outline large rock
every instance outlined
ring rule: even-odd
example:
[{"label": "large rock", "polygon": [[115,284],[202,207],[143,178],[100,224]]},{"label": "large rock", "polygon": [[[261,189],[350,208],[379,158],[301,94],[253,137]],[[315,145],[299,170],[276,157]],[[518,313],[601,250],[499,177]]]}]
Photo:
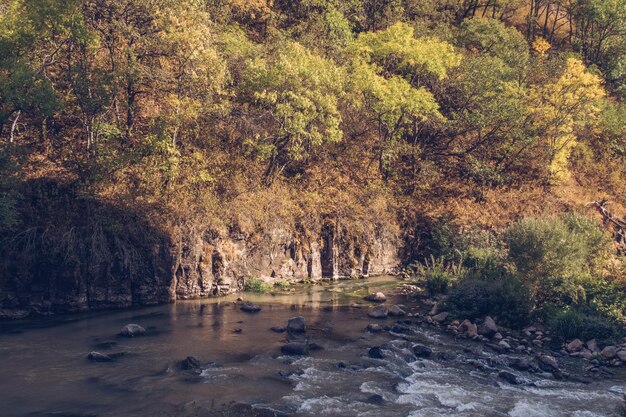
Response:
[{"label": "large rock", "polygon": [[248,301],[240,307],[241,310],[245,312],[251,313],[255,313],[261,311],[261,307],[253,303]]},{"label": "large rock", "polygon": [[570,353],[578,352],[583,349],[584,345],[584,343],[579,339],[574,339],[566,345],[566,350]]},{"label": "large rock", "polygon": [[432,318],[435,322],[440,323],[444,322],[447,318],[449,315],[449,313],[447,312],[441,312],[441,313],[434,315]]},{"label": "large rock", "polygon": [[586,342],[587,348],[593,353],[599,353],[600,351],[600,349],[596,340],[594,339],[591,340]]},{"label": "large rock", "polygon": [[377,293],[371,293],[364,297],[365,300],[373,302],[384,302],[386,301],[386,297],[384,293],[380,292],[375,292]]},{"label": "large rock", "polygon": [[498,373],[498,377],[513,385],[518,385],[523,383],[524,381],[521,377],[511,372],[510,372],[503,370]]},{"label": "large rock", "polygon": [[368,315],[369,317],[373,318],[382,319],[387,318],[389,313],[387,308],[383,305],[381,304],[369,310]]},{"label": "large rock", "polygon": [[619,359],[621,361],[626,363],[626,350],[622,350],[617,352],[617,356]]},{"label": "large rock", "polygon": [[465,336],[469,338],[475,338],[478,336],[478,332],[477,325],[466,319],[461,324],[459,328],[459,331]]},{"label": "large rock", "polygon": [[200,367],[200,361],[196,358],[192,356],[188,356],[188,357],[181,361],[178,365],[180,369],[185,370],[189,370],[196,369]]},{"label": "large rock", "polygon": [[416,357],[421,358],[430,357],[433,353],[432,349],[426,346],[418,344],[411,346],[411,349],[413,353]]},{"label": "large rock", "polygon": [[558,363],[554,357],[547,355],[541,355],[537,358],[538,360],[538,364],[541,369],[548,372],[554,372],[559,370],[559,368]]},{"label": "large rock", "polygon": [[478,333],[486,337],[491,337],[495,335],[498,331],[498,328],[494,320],[489,316],[486,316],[484,322],[479,326],[478,327]]},{"label": "large rock", "polygon": [[286,328],[289,333],[302,333],[306,332],[306,325],[305,318],[301,316],[289,318],[288,323]]},{"label": "large rock", "polygon": [[393,305],[393,306],[389,308],[388,314],[391,316],[400,317],[402,317],[406,315],[406,312],[401,308],[397,305]]},{"label": "large rock", "polygon": [[382,331],[383,329],[380,325],[371,323],[367,325],[366,330],[367,331],[371,333],[378,333]]},{"label": "large rock", "polygon": [[381,348],[379,347],[373,347],[368,350],[368,356],[371,358],[378,359],[382,359],[384,358],[384,354]]},{"label": "large rock", "polygon": [[617,347],[615,346],[606,346],[601,352],[602,357],[607,360],[615,358],[617,354]]},{"label": "large rock", "polygon": [[146,329],[141,326],[137,324],[129,324],[125,326],[121,330],[120,334],[123,336],[128,337],[135,337],[144,335],[146,333]]},{"label": "large rock", "polygon": [[286,355],[298,355],[302,356],[308,354],[308,344],[304,342],[293,342],[285,344],[281,348],[281,352]]}]

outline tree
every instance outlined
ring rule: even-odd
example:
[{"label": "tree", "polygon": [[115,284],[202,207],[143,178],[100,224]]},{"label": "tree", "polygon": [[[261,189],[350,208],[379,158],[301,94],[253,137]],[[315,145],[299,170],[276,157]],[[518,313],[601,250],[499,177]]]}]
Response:
[{"label": "tree", "polygon": [[354,89],[357,93],[356,104],[365,108],[371,120],[376,127],[379,144],[377,152],[380,172],[385,179],[391,171],[395,144],[404,135],[415,135],[419,123],[430,117],[441,118],[438,105],[432,93],[422,86],[426,78],[432,76],[443,80],[449,69],[459,65],[460,57],[450,44],[434,39],[415,39],[413,28],[403,23],[398,23],[385,30],[361,34],[352,46],[351,51],[353,61],[351,69]]},{"label": "tree", "polygon": [[552,175],[554,179],[559,180],[566,178],[568,174],[567,166],[570,154],[577,143],[578,133],[587,125],[595,121],[601,108],[601,100],[605,95],[601,78],[597,75],[588,71],[582,61],[570,57],[566,61],[564,71],[559,79],[544,86],[535,86],[529,94],[534,106],[534,123],[544,137]]},{"label": "tree", "polygon": [[248,61],[243,71],[240,88],[241,98],[250,105],[251,115],[260,122],[253,138],[248,139],[258,158],[269,161],[265,173],[266,181],[271,181],[277,173],[282,171],[291,164],[306,160],[317,148],[326,143],[338,142],[344,136],[340,128],[341,116],[338,105],[344,94],[345,84],[345,75],[343,70],[331,61],[313,53],[298,43],[291,41],[281,43],[261,57]]}]

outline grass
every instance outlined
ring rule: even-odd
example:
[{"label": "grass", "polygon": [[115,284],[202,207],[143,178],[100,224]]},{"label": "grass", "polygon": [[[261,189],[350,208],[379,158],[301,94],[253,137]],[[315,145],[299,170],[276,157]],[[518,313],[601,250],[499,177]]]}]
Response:
[{"label": "grass", "polygon": [[244,291],[248,292],[261,293],[265,293],[271,291],[273,287],[272,285],[267,283],[260,279],[256,278],[251,278],[244,282]]}]

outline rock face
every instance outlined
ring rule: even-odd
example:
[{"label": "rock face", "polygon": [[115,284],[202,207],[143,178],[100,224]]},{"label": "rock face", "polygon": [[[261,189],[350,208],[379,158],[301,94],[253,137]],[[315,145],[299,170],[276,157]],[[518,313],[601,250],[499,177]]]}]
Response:
[{"label": "rock face", "polygon": [[[19,318],[32,314],[47,314],[159,304],[173,301],[227,294],[241,289],[245,278],[253,276],[268,280],[293,280],[366,276],[393,272],[400,263],[399,254],[402,244],[399,231],[392,228],[356,233],[336,222],[327,222],[317,230],[288,229],[278,223],[252,235],[234,231],[218,232],[198,224],[173,231],[151,224],[138,213],[129,213],[101,201],[81,198],[69,189],[60,189],[60,185],[34,184],[28,202],[37,209],[24,214],[23,222],[34,230],[47,232],[31,238],[41,243],[35,249],[23,248],[14,242],[10,248],[0,247],[3,256],[0,260],[0,319]],[[44,197],[54,189],[53,199]]]}]

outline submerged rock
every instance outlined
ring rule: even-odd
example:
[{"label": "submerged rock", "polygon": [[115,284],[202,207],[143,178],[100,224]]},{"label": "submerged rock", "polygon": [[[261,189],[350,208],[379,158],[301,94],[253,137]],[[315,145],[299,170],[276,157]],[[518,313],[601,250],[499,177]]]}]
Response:
[{"label": "submerged rock", "polygon": [[248,301],[240,307],[241,310],[245,312],[251,313],[255,313],[261,311],[261,307]]},{"label": "submerged rock", "polygon": [[416,357],[421,358],[430,357],[433,353],[432,349],[426,346],[418,344],[415,345],[410,348]]},{"label": "submerged rock", "polygon": [[146,333],[146,329],[141,326],[137,324],[129,324],[125,326],[121,330],[120,334],[123,336],[128,337],[135,337],[144,335]]},{"label": "submerged rock", "polygon": [[371,333],[377,333],[382,332],[383,328],[380,325],[376,324],[368,324],[365,330]]},{"label": "submerged rock", "polygon": [[402,308],[397,305],[393,305],[390,309],[389,307],[388,314],[391,316],[401,317],[406,315],[406,313]]},{"label": "submerged rock", "polygon": [[302,333],[306,332],[306,323],[304,317],[300,316],[297,317],[289,318],[288,323],[286,328],[289,333]]},{"label": "submerged rock", "polygon": [[364,297],[365,300],[373,302],[384,302],[386,301],[386,297],[384,293],[380,292],[375,292],[377,293],[371,293]]},{"label": "submerged rock", "polygon": [[192,356],[188,356],[188,357],[181,361],[178,365],[180,369],[185,370],[189,370],[196,369],[200,367],[200,361],[196,358]]},{"label": "submerged rock", "polygon": [[498,377],[513,385],[519,385],[523,383],[524,381],[521,377],[511,372],[505,371],[503,370],[498,373]]},{"label": "submerged rock", "polygon": [[292,342],[286,344],[281,347],[281,352],[286,355],[308,355],[308,344],[299,342]]},{"label": "submerged rock", "polygon": [[388,317],[388,309],[383,305],[379,305],[369,310],[371,311],[368,312],[368,316],[372,318],[382,319]]},{"label": "submerged rock", "polygon": [[368,350],[368,356],[371,358],[378,359],[382,359],[384,358],[384,354],[381,348],[379,347],[373,347]]},{"label": "submerged rock", "polygon": [[270,330],[277,333],[282,333],[286,331],[286,329],[284,327],[280,326],[272,326]]}]

